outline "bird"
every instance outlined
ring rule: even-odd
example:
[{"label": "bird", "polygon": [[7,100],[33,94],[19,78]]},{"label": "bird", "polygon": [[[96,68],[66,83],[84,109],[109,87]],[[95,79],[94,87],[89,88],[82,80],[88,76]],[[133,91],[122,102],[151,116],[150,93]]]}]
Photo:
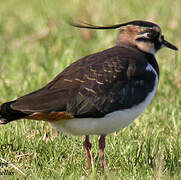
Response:
[{"label": "bird", "polygon": [[0,125],[2,126],[10,122],[21,119],[42,120],[47,121],[58,131],[77,136],[86,136],[83,144],[87,160],[88,168],[90,168],[92,164],[90,152],[92,145],[89,139],[89,135],[96,135],[100,136],[99,141],[99,158],[101,170],[104,171],[105,167],[104,158],[104,154],[106,135],[120,130],[124,128],[134,121],[145,109],[151,101],[156,93],[159,81],[159,67],[155,57],[155,53],[164,47],[174,50],[178,50],[176,46],[165,40],[159,25],[149,21],[137,20],[131,21],[115,25],[101,26],[94,25],[83,22],[79,23],[71,21],[70,25],[79,28],[84,28],[98,30],[119,29],[118,37],[114,46],[103,51],[94,53],[79,59],[67,67],[45,86],[37,90],[9,102],[3,103],[0,107]]}]

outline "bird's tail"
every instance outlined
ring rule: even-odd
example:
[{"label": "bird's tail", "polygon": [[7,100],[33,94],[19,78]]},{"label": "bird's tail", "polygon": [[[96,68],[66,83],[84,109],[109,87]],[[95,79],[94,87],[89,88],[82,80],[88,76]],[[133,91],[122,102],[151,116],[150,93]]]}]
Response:
[{"label": "bird's tail", "polygon": [[20,111],[15,110],[11,108],[11,104],[15,102],[16,101],[10,101],[12,102],[7,102],[1,105],[0,108],[0,126],[2,126],[12,121],[17,120],[23,118],[27,116],[28,115]]}]

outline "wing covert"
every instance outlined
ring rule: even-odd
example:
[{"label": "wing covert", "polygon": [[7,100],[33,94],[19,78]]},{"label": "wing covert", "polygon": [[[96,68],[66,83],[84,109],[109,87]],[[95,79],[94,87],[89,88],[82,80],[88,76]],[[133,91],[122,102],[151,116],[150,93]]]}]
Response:
[{"label": "wing covert", "polygon": [[107,113],[111,112],[115,110],[128,108],[144,99],[153,85],[153,79],[156,75],[150,76],[151,71],[149,72],[145,70],[148,63],[145,59],[144,54],[134,48],[122,47],[115,46],[115,47],[108,49],[104,51],[87,56],[73,63],[69,66],[44,87],[34,92],[19,98],[11,106],[12,108],[29,114],[35,112],[44,112],[48,113],[54,111],[66,111],[78,117],[92,117],[103,116]]}]

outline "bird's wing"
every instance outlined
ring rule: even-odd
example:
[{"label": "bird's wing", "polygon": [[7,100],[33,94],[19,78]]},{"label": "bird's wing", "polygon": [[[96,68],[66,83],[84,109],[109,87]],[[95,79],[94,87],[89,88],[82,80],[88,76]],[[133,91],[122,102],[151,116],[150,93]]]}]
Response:
[{"label": "bird's wing", "polygon": [[146,71],[146,67],[148,64],[143,54],[127,48],[121,47],[113,47],[113,48],[83,58],[73,63],[62,72],[51,82],[41,89],[17,99],[14,103],[11,104],[11,108],[28,114],[38,112],[48,113],[65,111],[70,113],[77,117],[97,117],[104,116],[105,114],[116,110],[128,108],[144,100],[153,87],[153,78],[155,78],[155,74],[150,71]]},{"label": "bird's wing", "polygon": [[147,58],[134,51],[133,55],[130,49],[129,52],[125,53],[127,49],[123,49],[125,51],[117,50],[117,53],[112,52],[111,54],[107,53],[105,59],[101,64],[97,59],[96,63],[89,67],[88,71],[84,73],[84,81],[80,86],[79,90],[74,95],[67,107],[67,111],[72,113],[76,117],[101,117],[111,112],[118,110],[126,109],[143,102],[148,95],[154,88],[156,76],[155,72],[147,68],[148,65]]}]

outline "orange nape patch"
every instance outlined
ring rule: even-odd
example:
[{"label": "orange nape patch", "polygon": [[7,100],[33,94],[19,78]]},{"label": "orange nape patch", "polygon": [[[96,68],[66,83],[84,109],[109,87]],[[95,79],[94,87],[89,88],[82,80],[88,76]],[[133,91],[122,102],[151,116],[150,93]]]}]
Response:
[{"label": "orange nape patch", "polygon": [[54,121],[58,121],[62,119],[73,119],[74,117],[73,115],[67,112],[52,112],[48,114],[40,112],[36,112],[26,117],[26,119],[40,120],[52,122]]}]

